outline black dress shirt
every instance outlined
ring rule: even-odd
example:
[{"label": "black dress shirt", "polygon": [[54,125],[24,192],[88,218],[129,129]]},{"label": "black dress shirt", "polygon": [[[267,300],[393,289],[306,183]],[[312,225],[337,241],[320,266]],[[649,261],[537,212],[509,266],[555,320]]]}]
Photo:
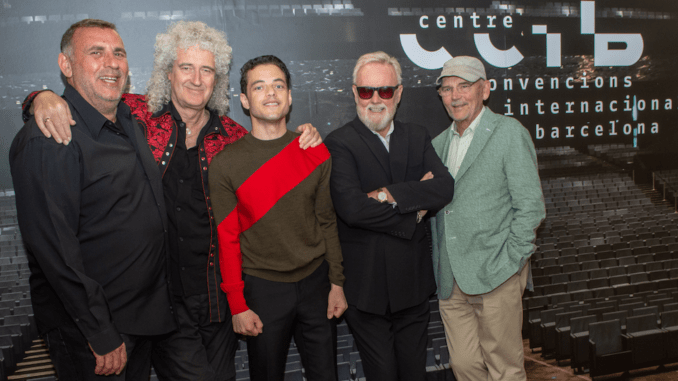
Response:
[{"label": "black dress shirt", "polygon": [[43,332],[65,324],[76,324],[96,352],[104,355],[122,344],[120,333],[135,335],[154,335],[167,333],[175,328],[167,279],[166,258],[167,224],[160,175],[140,129],[132,118],[128,107],[121,103],[117,110],[117,124],[108,120],[82,98],[74,88],[67,86],[63,96],[68,102],[76,125],[72,128],[73,140],[67,147],[43,136],[32,119],[17,133],[10,150],[10,162],[16,197],[19,226],[26,245],[31,273],[30,283],[33,306],[38,328]]},{"label": "black dress shirt", "polygon": [[[170,101],[171,113],[177,127],[177,135],[176,146],[163,178],[165,200],[168,212],[169,232],[170,242],[169,249],[171,261],[170,268],[173,292],[177,295],[198,295],[207,293],[207,285],[205,281],[205,270],[208,260],[210,240],[212,234],[209,215],[200,170],[198,145],[187,150],[186,145],[186,126],[178,112]],[[216,112],[211,112],[209,122],[200,130],[197,143],[203,140],[209,126],[221,124]]]}]

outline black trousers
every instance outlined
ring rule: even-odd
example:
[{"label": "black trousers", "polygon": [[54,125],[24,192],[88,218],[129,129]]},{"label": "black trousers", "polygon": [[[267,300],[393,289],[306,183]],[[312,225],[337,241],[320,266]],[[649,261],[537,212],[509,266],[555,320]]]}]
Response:
[{"label": "black trousers", "polygon": [[344,315],[353,335],[359,351],[367,381],[424,381],[426,376],[426,359],[427,329],[430,313],[429,301],[425,299],[423,303],[394,313],[389,310],[385,315],[373,314],[358,310],[355,305],[350,304]]},{"label": "black trousers", "polygon": [[216,381],[235,380],[235,368],[234,359],[238,344],[238,340],[234,332],[230,316],[230,311],[224,311],[228,318],[223,322],[209,322],[209,298],[208,294],[188,296],[174,296],[175,313],[179,324],[179,329],[158,339],[153,345],[152,362],[159,380],[164,381]]},{"label": "black trousers", "polygon": [[308,381],[336,381],[336,322],[327,318],[328,297],[330,289],[328,274],[329,265],[324,261],[321,266],[306,278],[294,283],[275,282],[248,275],[244,276],[244,295],[250,309],[259,316],[263,324],[263,333],[253,337],[247,337],[247,341],[250,375],[251,381],[282,381],[284,377],[286,359],[292,334],[294,337]]},{"label": "black trousers", "polygon": [[127,335],[121,334],[125,343],[127,354],[127,365],[120,375],[100,376],[94,373],[96,361],[88,342],[79,329],[73,323],[50,330],[44,334],[44,339],[49,349],[49,353],[55,367],[57,375],[60,380],[77,381],[102,381],[106,380],[127,381],[147,381],[150,376],[151,337]]}]

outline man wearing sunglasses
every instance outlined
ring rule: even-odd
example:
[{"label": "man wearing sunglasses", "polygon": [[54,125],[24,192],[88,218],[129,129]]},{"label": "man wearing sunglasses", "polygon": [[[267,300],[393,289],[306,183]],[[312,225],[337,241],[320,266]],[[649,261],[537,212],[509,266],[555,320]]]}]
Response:
[{"label": "man wearing sunglasses", "polygon": [[435,153],[427,130],[421,126],[393,121],[403,91],[400,66],[396,59],[383,52],[376,52],[361,56],[353,71],[353,91],[358,117],[328,136],[325,142],[332,156],[331,194],[338,218],[339,236],[342,248],[345,280],[344,290],[349,306],[345,316],[356,340],[367,381],[425,380],[427,332],[429,317],[429,297],[435,289],[426,223],[422,221],[428,210],[440,208],[452,200],[454,182],[449,172]]},{"label": "man wearing sunglasses", "polygon": [[490,86],[483,64],[477,58],[460,56],[446,62],[437,81],[439,94],[453,124],[433,141],[433,145],[455,180],[455,198],[432,218],[433,256],[441,315],[445,328],[451,365],[457,380],[525,380],[522,335],[522,294],[529,279],[529,258],[535,250],[535,231],[545,216],[545,207],[538,174],[535,149],[529,132],[515,119],[495,114],[482,104],[490,96]]}]

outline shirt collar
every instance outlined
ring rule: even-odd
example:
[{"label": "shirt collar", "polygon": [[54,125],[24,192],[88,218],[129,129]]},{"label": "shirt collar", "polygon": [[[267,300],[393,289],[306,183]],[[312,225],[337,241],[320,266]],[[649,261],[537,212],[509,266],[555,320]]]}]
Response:
[{"label": "shirt collar", "polygon": [[[479,122],[483,115],[486,108],[484,105],[480,112],[465,131],[464,132],[465,135],[470,129],[470,135],[474,135],[475,130],[479,124]],[[456,122],[453,122],[452,126],[452,130],[453,134],[461,137],[458,132]]]},{"label": "shirt collar", "polygon": [[384,139],[388,140],[393,132],[394,130],[394,123],[395,122],[391,121],[389,130],[384,138],[379,132],[369,129],[372,133],[383,139]]},{"label": "shirt collar", "polygon": [[178,122],[182,122],[182,119],[178,111],[171,100],[163,107],[163,110],[167,109],[171,114],[172,118],[178,123]]},{"label": "shirt collar", "polygon": [[[213,110],[208,107],[204,108],[208,111],[210,116],[205,126],[201,130],[198,137],[198,141],[202,141],[205,135],[206,135],[215,127],[219,127],[219,130],[222,125],[217,112]],[[170,99],[170,101],[162,108],[161,113],[170,112],[173,119],[178,125],[182,120],[180,114]]]},{"label": "shirt collar", "polygon": [[[169,102],[164,104],[161,109],[153,113],[151,117],[153,118],[157,118],[167,113],[171,113],[171,109],[173,108],[171,105],[171,101]],[[148,98],[146,98],[146,101],[148,101]],[[174,116],[174,114],[171,115]],[[179,120],[181,120],[180,117]]]},{"label": "shirt collar", "polygon": [[[176,108],[171,100],[163,106],[159,111],[153,114],[153,118],[154,118],[169,112],[174,120],[178,123],[183,121],[180,114]],[[219,113],[207,106],[204,108],[210,112],[210,118],[208,122],[210,126],[214,125],[214,119],[219,119]],[[217,122],[220,124],[220,121]]]},{"label": "shirt collar", "polygon": [[[75,110],[82,119],[87,129],[91,132],[93,136],[98,137],[103,127],[109,120],[84,99],[80,93],[70,85],[66,84],[64,95],[65,99],[69,101]],[[123,103],[119,103],[116,112],[116,118],[122,122],[122,119],[130,120],[130,111],[128,106]]]}]

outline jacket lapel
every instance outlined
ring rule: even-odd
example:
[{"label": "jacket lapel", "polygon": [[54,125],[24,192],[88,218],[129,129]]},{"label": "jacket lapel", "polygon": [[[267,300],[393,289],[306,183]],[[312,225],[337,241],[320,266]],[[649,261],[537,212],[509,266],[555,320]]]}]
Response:
[{"label": "jacket lapel", "polygon": [[452,133],[451,130],[451,126],[446,129],[439,135],[433,139],[432,144],[436,152],[441,159],[442,163],[447,167],[448,160],[449,154],[449,146],[451,142]]},{"label": "jacket lapel", "polygon": [[155,160],[143,134],[142,130],[135,119],[136,118],[131,118],[131,131],[126,129],[126,132],[135,148],[138,157],[148,178],[153,194],[160,209],[160,212],[163,217],[163,224],[167,227],[166,213],[164,201],[161,174]]},{"label": "jacket lapel", "polygon": [[404,182],[405,180],[406,171],[407,167],[409,136],[403,124],[394,121],[394,130],[391,135],[389,147],[389,155],[391,175],[393,183],[397,183]]},{"label": "jacket lapel", "polygon": [[490,110],[486,108],[483,114],[483,116],[475,130],[473,139],[459,169],[455,178],[456,182],[462,177],[472,164],[480,153],[491,136],[496,126],[494,115]]},{"label": "jacket lapel", "polygon": [[352,125],[360,137],[366,144],[377,159],[385,172],[391,177],[390,165],[389,164],[389,154],[380,139],[366,126],[356,117],[353,122]]}]

